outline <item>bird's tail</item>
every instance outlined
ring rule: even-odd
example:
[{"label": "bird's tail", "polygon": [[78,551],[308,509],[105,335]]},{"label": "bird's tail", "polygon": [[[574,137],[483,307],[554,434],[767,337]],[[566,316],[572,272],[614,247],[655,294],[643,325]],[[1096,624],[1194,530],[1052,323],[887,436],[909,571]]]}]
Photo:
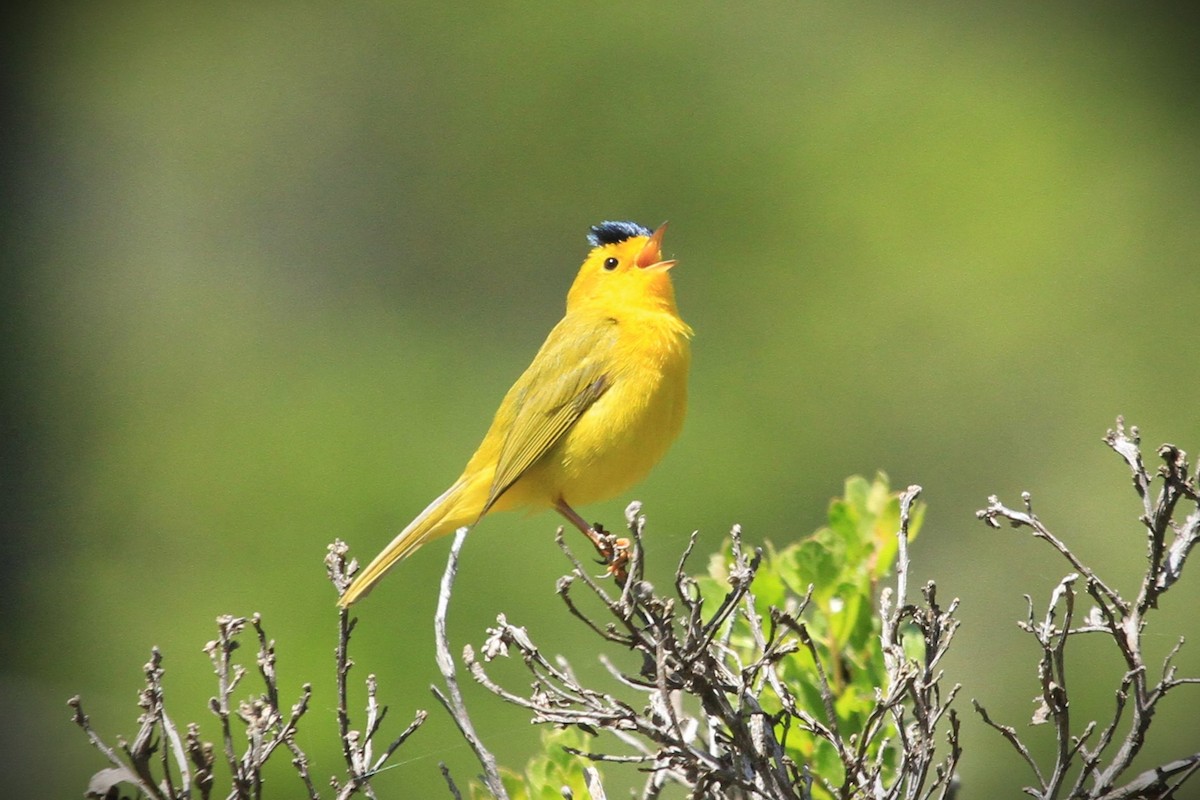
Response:
[{"label": "bird's tail", "polygon": [[355,578],[338,600],[338,604],[343,608],[347,608],[368,594],[375,585],[397,563],[410,555],[427,541],[450,533],[460,527],[473,525],[481,514],[480,503],[469,503],[472,485],[465,475],[436,499],[385,547]]}]

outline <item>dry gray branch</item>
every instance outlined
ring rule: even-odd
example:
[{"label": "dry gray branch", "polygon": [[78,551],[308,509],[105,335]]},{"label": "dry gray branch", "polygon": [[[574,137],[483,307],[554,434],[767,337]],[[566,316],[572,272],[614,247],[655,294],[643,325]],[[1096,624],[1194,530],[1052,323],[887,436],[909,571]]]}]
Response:
[{"label": "dry gray branch", "polygon": [[[263,796],[263,771],[272,755],[281,747],[291,753],[291,763],[309,800],[320,799],[310,774],[307,756],[296,741],[298,728],[308,709],[312,695],[311,684],[304,684],[299,699],[288,708],[281,705],[276,668],[277,658],[274,641],[268,637],[258,613],[248,618],[227,615],[217,618],[217,637],[205,645],[217,681],[217,693],[207,703],[220,729],[220,746],[203,739],[198,724],[188,723],[183,737],[167,712],[164,697],[163,655],[154,647],[144,670],[146,685],[139,695],[140,727],[131,743],[119,738],[117,749],[107,745],[95,732],[78,696],[70,699],[74,721],[110,765],[92,776],[86,797],[120,797],[120,784],[133,787],[140,795],[157,800],[209,800],[215,785],[218,751],[229,776],[229,800],[260,800]],[[339,610],[337,657],[338,725],[348,768],[346,781],[331,780],[336,798],[342,800],[360,792],[373,798],[370,779],[425,719],[425,711],[418,711],[412,723],[375,758],[371,745],[386,716],[386,708],[378,705],[375,676],[368,677],[367,728],[364,734],[350,729],[346,684],[351,662],[348,656],[349,637],[355,623]],[[237,702],[234,698],[249,671],[234,658],[248,624],[256,638],[255,665],[263,690]],[[357,564],[346,562],[346,545],[337,541],[330,546],[326,562],[328,574],[340,594]]]},{"label": "dry gray branch", "polygon": [[[1034,514],[1030,493],[1022,493],[1024,511],[1010,509],[993,496],[976,516],[994,528],[1004,519],[1014,527],[1029,529],[1035,538],[1048,542],[1074,569],[1053,590],[1043,618],[1035,621],[1031,597],[1029,618],[1018,625],[1033,637],[1041,652],[1038,669],[1042,697],[1033,722],[1053,724],[1056,744],[1052,769],[1044,772],[1014,728],[993,722],[979,703],[974,704],[984,722],[1000,732],[1032,770],[1037,785],[1026,787],[1027,794],[1045,800],[1115,800],[1119,798],[1168,798],[1198,770],[1200,752],[1142,774],[1119,786],[1146,741],[1158,703],[1173,689],[1184,684],[1200,682],[1200,678],[1177,678],[1171,662],[1183,640],[1167,655],[1158,681],[1152,678],[1142,650],[1148,613],[1178,580],[1189,553],[1200,536],[1200,475],[1190,474],[1185,452],[1168,443],[1157,450],[1163,465],[1153,477],[1144,466],[1137,427],[1127,429],[1119,416],[1114,430],[1109,430],[1103,441],[1126,462],[1142,506],[1139,518],[1147,535],[1147,565],[1133,603],[1125,600],[1090,568]],[[1081,634],[1100,634],[1110,640],[1126,664],[1115,693],[1113,717],[1102,727],[1093,719],[1075,734],[1070,714],[1066,651],[1069,641]],[[1076,584],[1081,578],[1095,605],[1082,626],[1073,627]],[[1174,520],[1183,501],[1196,506],[1180,523]],[[1087,746],[1098,729],[1100,733],[1092,747]],[[1158,493],[1154,495],[1154,481],[1162,481]]]},{"label": "dry gray branch", "polygon": [[[387,707],[379,705],[377,697],[378,683],[374,674],[368,675],[366,680],[367,698],[365,731],[352,729],[348,701],[348,681],[353,662],[349,656],[350,639],[357,622],[344,607],[338,606],[338,636],[335,651],[335,665],[338,731],[347,772],[344,783],[335,778],[330,779],[337,800],[346,800],[359,792],[374,800],[375,794],[370,782],[394,753],[425,721],[428,712],[418,709],[409,725],[387,745],[377,758],[374,754],[374,741],[387,712]],[[344,593],[358,567],[357,560],[347,560],[348,547],[338,539],[329,546],[325,562],[327,574],[338,596]]]}]

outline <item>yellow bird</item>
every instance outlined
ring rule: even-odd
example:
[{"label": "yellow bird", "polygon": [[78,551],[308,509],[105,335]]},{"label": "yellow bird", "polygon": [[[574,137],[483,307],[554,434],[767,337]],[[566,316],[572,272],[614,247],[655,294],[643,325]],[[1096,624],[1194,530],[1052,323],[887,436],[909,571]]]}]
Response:
[{"label": "yellow bird", "polygon": [[505,395],[487,433],[459,478],[421,513],[355,578],[338,602],[346,608],[367,594],[388,570],[427,541],[474,524],[491,510],[554,508],[596,543],[596,531],[572,508],[616,496],[644,477],[665,453],[681,428],[685,413],[691,329],[678,315],[669,271],[676,261],[662,259],[661,245],[666,223],[653,232],[635,223],[607,221],[591,227],[588,238],[592,247],[568,293],[565,316],[552,330],[528,368]]}]

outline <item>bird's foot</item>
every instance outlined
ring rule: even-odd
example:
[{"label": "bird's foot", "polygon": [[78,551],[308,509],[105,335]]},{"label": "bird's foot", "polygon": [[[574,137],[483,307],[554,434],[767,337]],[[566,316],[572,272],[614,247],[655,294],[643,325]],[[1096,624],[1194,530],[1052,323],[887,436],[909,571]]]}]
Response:
[{"label": "bird's foot", "polygon": [[599,556],[598,563],[606,565],[606,574],[614,578],[618,585],[623,586],[628,576],[626,567],[630,559],[630,549],[631,543],[629,539],[618,537],[605,531],[600,524],[596,522],[585,533],[596,549]]},{"label": "bird's foot", "polygon": [[624,586],[628,577],[626,566],[631,558],[630,549],[630,540],[626,538],[614,538],[613,543],[612,555],[607,565],[607,573],[612,576],[619,586]]}]

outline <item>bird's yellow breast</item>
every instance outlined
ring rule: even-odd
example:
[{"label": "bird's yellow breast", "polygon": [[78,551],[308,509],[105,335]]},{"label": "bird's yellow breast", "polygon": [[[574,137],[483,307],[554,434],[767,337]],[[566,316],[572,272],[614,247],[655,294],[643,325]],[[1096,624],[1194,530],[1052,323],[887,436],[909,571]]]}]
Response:
[{"label": "bird's yellow breast", "polygon": [[[639,310],[606,317],[604,324],[616,325],[616,342],[606,361],[605,373],[611,385],[551,450],[512,487],[498,507],[549,506],[561,498],[574,507],[615,497],[643,478],[664,454],[681,429],[686,409],[691,329],[674,313],[661,310]],[[575,322],[569,317],[563,324],[595,325],[598,321],[582,318]]]}]

